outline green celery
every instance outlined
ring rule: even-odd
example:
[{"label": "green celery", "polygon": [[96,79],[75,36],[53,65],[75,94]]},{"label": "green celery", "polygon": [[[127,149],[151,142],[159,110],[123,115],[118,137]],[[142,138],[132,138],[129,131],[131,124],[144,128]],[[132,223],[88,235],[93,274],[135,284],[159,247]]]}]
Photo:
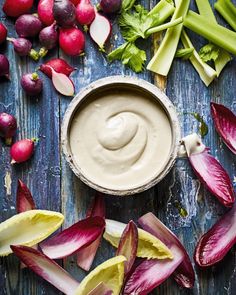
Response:
[{"label": "green celery", "polygon": [[123,0],[122,3],[122,9],[123,11],[127,11],[131,9],[134,5],[136,1],[137,0]]},{"label": "green celery", "polygon": [[158,20],[159,20],[157,25],[159,25],[161,24],[173,14],[175,10],[175,8],[172,1],[171,2],[167,0],[162,0],[157,4],[156,4],[152,10],[148,13],[148,16],[158,15]]},{"label": "green celery", "polygon": [[[205,16],[208,20],[214,22],[216,25],[217,23],[214,13],[208,0],[196,0],[196,2],[200,15]],[[226,65],[231,59],[231,57],[229,53],[222,49],[218,49],[220,50],[218,56],[218,57],[214,62],[217,75],[218,76],[219,76],[221,72]]]},{"label": "green celery", "polygon": [[[217,75],[215,70],[208,65],[207,63],[203,62],[198,53],[195,49],[189,59],[195,69],[198,73],[201,79],[207,87],[213,81]],[[186,32],[183,29],[181,36],[181,40],[185,48],[192,48],[193,46]]]},{"label": "green celery", "polygon": [[192,55],[194,51],[194,48],[193,47],[189,47],[189,48],[178,49],[176,52],[175,57],[179,58],[183,58],[181,59],[185,60],[189,59]]},{"label": "green celery", "polygon": [[156,27],[150,29],[146,31],[146,36],[148,36],[154,33],[155,33],[165,30],[169,28],[177,25],[183,22],[183,18],[181,17],[177,19]]},{"label": "green celery", "polygon": [[190,10],[184,20],[184,26],[207,39],[213,43],[235,55],[236,55],[236,33],[220,25],[216,24],[215,24],[204,17]]},{"label": "green celery", "polygon": [[[169,71],[176,52],[180,37],[183,26],[183,24],[180,24],[176,26],[168,29],[162,42],[160,46],[152,59],[149,63],[147,67],[147,69],[164,76],[168,76],[167,75]],[[171,20],[173,21],[180,17],[184,17],[187,13],[189,6],[190,0],[182,0],[177,2],[176,8]]]},{"label": "green celery", "polygon": [[214,5],[215,8],[228,23],[236,32],[236,6],[229,0],[218,0]]}]

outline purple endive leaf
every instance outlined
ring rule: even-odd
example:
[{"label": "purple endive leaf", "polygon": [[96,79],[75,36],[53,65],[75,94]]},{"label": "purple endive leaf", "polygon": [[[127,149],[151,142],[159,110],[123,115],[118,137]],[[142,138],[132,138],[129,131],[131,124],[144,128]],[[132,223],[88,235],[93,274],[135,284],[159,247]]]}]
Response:
[{"label": "purple endive leaf", "polygon": [[222,138],[224,142],[231,151],[235,154],[236,154],[236,117],[233,112],[224,106],[223,105],[211,102],[211,112],[215,127],[217,131]]},{"label": "purple endive leaf", "polygon": [[194,171],[199,179],[207,188],[224,206],[228,207],[232,207],[235,200],[235,196],[232,184],[228,174],[218,161],[209,153],[209,149],[202,143],[200,137],[196,134],[192,134],[182,139],[182,141],[185,146],[189,160]]},{"label": "purple endive leaf", "polygon": [[44,254],[53,259],[57,259],[61,258],[66,257],[76,252],[80,249],[89,245],[100,236],[103,232],[105,227],[105,223],[103,218],[96,216],[98,217],[93,217],[82,220],[78,222],[49,239],[41,243],[40,246]]},{"label": "purple endive leaf", "polygon": [[73,96],[74,94],[75,88],[74,90],[74,85],[70,78],[64,74],[62,73],[60,73],[56,72],[51,66],[52,76],[52,81],[53,85],[58,92],[65,96]]},{"label": "purple endive leaf", "polygon": [[79,285],[79,283],[71,277],[69,273],[68,273],[55,262],[54,261],[37,250],[26,246],[11,246],[12,251],[14,252],[23,263],[37,274],[53,285],[59,290],[68,295],[74,294]]},{"label": "purple endive leaf", "polygon": [[103,283],[105,282],[102,282],[96,286],[92,291],[91,291],[86,295],[112,295],[113,293],[113,291],[107,288],[107,286]]},{"label": "purple endive leaf", "polygon": [[[99,246],[102,238],[102,232],[101,235],[91,244],[87,247],[82,249],[77,252],[77,265],[81,268],[87,271],[89,271],[93,262]],[[104,197],[101,193],[97,193],[93,201],[92,205],[89,209],[87,213],[87,217],[92,217],[99,216],[103,218],[105,218],[105,204]]]},{"label": "purple endive leaf", "polygon": [[173,245],[170,249],[174,255],[174,260],[158,260],[154,259],[150,260],[145,260],[136,268],[127,281],[124,288],[124,295],[136,294],[139,295],[146,295],[163,282],[171,275],[180,264],[184,257],[182,253],[179,250],[177,246]]},{"label": "purple endive leaf", "polygon": [[121,255],[125,256],[127,260],[125,263],[125,275],[127,275],[130,271],[133,265],[136,258],[138,245],[138,230],[136,224],[131,220],[127,225],[121,237],[118,248],[116,254],[117,255]]},{"label": "purple endive leaf", "polygon": [[17,212],[19,213],[27,211],[36,209],[36,207],[32,196],[30,191],[26,185],[20,180],[18,180],[17,194],[16,201]]},{"label": "purple endive leaf", "polygon": [[236,242],[236,204],[234,204],[233,208],[222,217],[207,233],[202,236],[197,245],[195,251],[194,257],[195,261],[199,266],[203,267],[207,267],[212,265],[222,260],[227,253]]},{"label": "purple endive leaf", "polygon": [[[155,215],[151,213],[147,213],[138,220],[139,223],[143,229],[149,232],[159,239],[164,243],[170,248],[174,255],[173,264],[175,264],[176,257],[180,257],[182,254],[183,260],[174,273],[174,277],[178,284],[179,284],[183,287],[188,288],[192,288],[194,284],[195,278],[194,271],[189,257],[184,247],[176,235],[167,228]],[[175,250],[172,250],[173,245]],[[168,264],[172,267],[171,263]]]}]

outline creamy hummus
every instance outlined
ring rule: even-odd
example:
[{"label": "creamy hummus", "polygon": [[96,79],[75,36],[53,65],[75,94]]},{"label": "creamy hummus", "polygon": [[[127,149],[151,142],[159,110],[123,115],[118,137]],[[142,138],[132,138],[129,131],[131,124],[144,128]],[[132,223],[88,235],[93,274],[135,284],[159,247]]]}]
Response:
[{"label": "creamy hummus", "polygon": [[114,190],[122,190],[136,188],[147,183],[154,178],[161,172],[168,161],[171,148],[172,138],[172,134],[170,122],[164,110],[160,104],[149,96],[137,91],[115,90],[116,91],[101,93],[87,103],[82,104],[75,114],[72,120],[69,139],[72,154],[75,164],[79,166],[83,174],[92,182],[102,187]]}]

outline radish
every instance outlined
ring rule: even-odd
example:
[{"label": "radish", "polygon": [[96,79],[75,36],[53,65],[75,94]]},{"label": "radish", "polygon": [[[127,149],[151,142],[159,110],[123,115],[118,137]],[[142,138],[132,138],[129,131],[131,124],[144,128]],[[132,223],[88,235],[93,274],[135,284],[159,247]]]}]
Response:
[{"label": "radish", "polygon": [[47,51],[55,47],[56,47],[58,40],[58,34],[56,24],[57,23],[53,23],[53,24],[49,26],[42,29],[39,35],[39,40],[43,48],[40,49],[39,54],[42,58],[43,57],[47,54]]},{"label": "radish", "polygon": [[9,68],[10,68],[8,59],[4,56],[5,55],[0,54],[0,77],[4,77],[3,76],[9,79]]},{"label": "radish", "polygon": [[91,24],[89,30],[91,38],[95,41],[94,42],[98,44],[99,48],[103,51],[104,51],[104,45],[105,43],[108,39],[111,33],[111,25],[108,19],[97,12],[94,20]]},{"label": "radish", "polygon": [[53,68],[56,72],[64,74],[69,77],[71,73],[76,69],[72,67],[66,62],[66,61],[60,58],[56,58],[49,60],[47,63],[43,64],[40,66],[40,70],[50,78],[52,77],[52,72],[51,68]]},{"label": "radish", "polygon": [[3,23],[0,23],[0,45],[2,43],[6,40],[7,34],[7,30],[5,26],[4,27]]},{"label": "radish", "polygon": [[12,159],[11,163],[13,164],[16,163],[21,163],[26,161],[31,158],[32,155],[34,150],[34,141],[36,140],[29,139],[26,139],[18,141],[17,142],[13,144],[10,150],[10,154]]},{"label": "radish", "polygon": [[20,56],[30,56],[33,60],[37,61],[39,59],[39,55],[38,52],[33,49],[32,48],[32,43],[28,40],[24,38],[17,38],[19,39],[11,38],[7,38],[8,41],[12,42],[14,47],[14,51]]},{"label": "radish", "polygon": [[95,17],[95,10],[93,6],[91,5],[90,0],[81,0],[79,4],[77,5],[76,10],[76,16],[77,20],[80,25],[84,25],[86,26],[91,24]]},{"label": "radish", "polygon": [[104,13],[111,14],[115,13],[119,11],[120,11],[122,2],[121,0],[101,0],[100,5],[100,6]]},{"label": "radish", "polygon": [[15,27],[17,33],[19,37],[33,37],[37,35],[39,33],[43,26],[42,23],[39,18],[34,15],[29,14],[26,14],[22,15],[16,20]]},{"label": "radish", "polygon": [[34,73],[29,73],[22,76],[21,81],[21,85],[24,90],[26,93],[27,94],[31,96],[37,95],[40,93],[41,93],[43,86],[42,81],[39,77],[37,73],[36,72]]},{"label": "radish", "polygon": [[51,68],[52,74],[52,81],[53,85],[58,92],[65,96],[73,96],[74,94],[74,85],[70,78],[66,76],[67,75],[61,73],[57,73],[53,68]]},{"label": "radish", "polygon": [[0,137],[6,138],[5,139],[5,141],[7,145],[10,145],[12,142],[12,137],[15,135],[17,127],[17,122],[15,117],[9,114],[5,113],[0,113]]},{"label": "radish", "polygon": [[3,11],[7,16],[14,17],[18,17],[23,14],[26,13],[32,8],[33,4],[33,0],[6,0],[3,6]]},{"label": "radish", "polygon": [[75,7],[79,4],[81,0],[71,0],[69,1],[73,3]]},{"label": "radish", "polygon": [[54,0],[40,0],[38,6],[37,10],[38,12],[39,19],[41,20],[44,25],[49,26],[54,22],[53,10]]},{"label": "radish", "polygon": [[55,0],[53,7],[53,14],[56,21],[58,25],[59,25],[62,27],[70,27],[74,25],[76,20],[76,13],[75,6],[68,0]]},{"label": "radish", "polygon": [[67,55],[74,56],[81,55],[79,54],[83,53],[85,45],[85,39],[84,35],[79,29],[75,28],[62,28],[60,29],[59,38],[59,43],[60,47]]}]

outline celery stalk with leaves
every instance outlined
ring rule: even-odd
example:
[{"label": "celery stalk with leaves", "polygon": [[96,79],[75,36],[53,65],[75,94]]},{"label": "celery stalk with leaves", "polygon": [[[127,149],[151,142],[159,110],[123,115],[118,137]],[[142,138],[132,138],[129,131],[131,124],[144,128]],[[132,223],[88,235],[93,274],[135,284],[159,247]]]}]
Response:
[{"label": "celery stalk with leaves", "polygon": [[227,22],[236,32],[236,7],[232,2],[231,0],[218,0],[214,5],[215,8],[218,12]]},{"label": "celery stalk with leaves", "polygon": [[[225,66],[231,59],[231,58],[230,54],[226,51],[211,43],[209,43],[202,47],[199,52],[200,56],[204,62],[207,62],[213,60],[214,62],[215,67],[217,75],[218,77]],[[217,24],[217,22],[215,16],[208,0],[196,0],[196,2],[200,15],[204,16],[205,17],[210,21],[211,21],[216,24]]]},{"label": "celery stalk with leaves", "polygon": [[[172,27],[168,29],[162,42],[160,46],[154,56],[149,63],[147,67],[147,69],[161,75],[166,76],[167,76],[168,73],[172,64],[176,52],[180,37],[183,26],[183,24],[179,24],[178,26]],[[181,0],[177,2],[177,3],[175,11],[172,17],[172,21],[173,21],[180,17],[185,17],[188,11],[190,0]]]}]

